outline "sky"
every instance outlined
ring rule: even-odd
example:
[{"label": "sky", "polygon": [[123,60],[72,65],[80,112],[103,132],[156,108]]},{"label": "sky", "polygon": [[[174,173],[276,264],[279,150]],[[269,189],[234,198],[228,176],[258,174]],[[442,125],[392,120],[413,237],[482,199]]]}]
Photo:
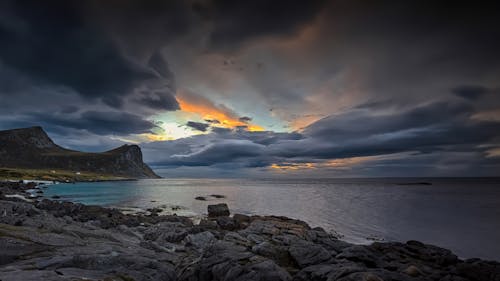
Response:
[{"label": "sky", "polygon": [[57,143],[67,148],[86,151],[104,151],[126,143],[141,145],[145,161],[164,177],[357,177],[450,176],[500,176],[500,8],[487,2],[433,1],[325,1],[265,0],[243,1],[219,0],[157,0],[21,1],[7,0],[0,3],[0,130],[41,125]]}]

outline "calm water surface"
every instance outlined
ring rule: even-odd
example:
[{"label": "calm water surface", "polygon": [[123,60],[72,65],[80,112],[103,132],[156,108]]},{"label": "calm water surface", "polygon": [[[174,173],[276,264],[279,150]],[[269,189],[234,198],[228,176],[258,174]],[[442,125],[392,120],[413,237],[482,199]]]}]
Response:
[{"label": "calm water surface", "polygon": [[[177,214],[200,215],[206,213],[207,205],[222,202],[227,202],[233,213],[268,215],[281,215],[303,220],[313,226],[319,226],[343,235],[345,240],[358,243],[368,243],[367,238],[378,238],[390,241],[403,241],[414,239],[451,249],[458,255],[465,258],[472,257],[500,260],[500,179],[468,179],[330,179],[312,180],[308,179],[296,180],[202,179],[170,179],[144,180],[125,182],[106,182],[51,185],[45,192],[46,196],[59,195],[63,200],[108,206],[147,208],[162,205],[183,207]],[[221,194],[227,196],[223,200],[210,197],[208,201],[195,200],[195,196],[207,196],[213,194]],[[429,182],[433,185],[400,185],[415,182]]]}]

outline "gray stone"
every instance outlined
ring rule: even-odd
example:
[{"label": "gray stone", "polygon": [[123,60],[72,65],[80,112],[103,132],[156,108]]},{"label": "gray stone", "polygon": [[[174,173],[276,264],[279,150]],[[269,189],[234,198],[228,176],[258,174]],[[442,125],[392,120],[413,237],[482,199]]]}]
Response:
[{"label": "gray stone", "polygon": [[304,241],[300,241],[292,244],[289,249],[290,254],[293,258],[300,268],[305,268],[305,267],[322,263],[325,263],[331,260],[332,258],[331,254],[325,249],[322,246],[314,244],[310,242]]},{"label": "gray stone", "polygon": [[200,249],[205,249],[211,246],[216,240],[215,236],[209,231],[199,233],[195,234],[189,234],[185,239],[185,243],[187,246],[191,246]]}]

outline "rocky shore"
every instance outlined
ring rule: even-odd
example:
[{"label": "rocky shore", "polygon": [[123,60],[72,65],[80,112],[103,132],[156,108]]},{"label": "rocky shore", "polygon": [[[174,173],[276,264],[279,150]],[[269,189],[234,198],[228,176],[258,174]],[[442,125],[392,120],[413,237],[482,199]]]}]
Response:
[{"label": "rocky shore", "polygon": [[229,210],[225,204],[209,206],[209,216],[198,224],[194,224],[189,218],[172,215],[166,216],[154,211],[147,215],[127,215],[113,209],[36,198],[25,200],[26,190],[34,188],[34,184],[10,183],[0,183],[0,280],[123,280],[184,280],[189,281],[230,280],[307,280],[378,281],[383,280],[500,281],[500,263],[476,259],[462,260],[448,250],[414,241],[403,243],[392,242],[384,243],[376,242],[370,245],[356,245],[345,242],[320,228],[312,228],[304,222],[284,217],[234,215],[228,216]]}]

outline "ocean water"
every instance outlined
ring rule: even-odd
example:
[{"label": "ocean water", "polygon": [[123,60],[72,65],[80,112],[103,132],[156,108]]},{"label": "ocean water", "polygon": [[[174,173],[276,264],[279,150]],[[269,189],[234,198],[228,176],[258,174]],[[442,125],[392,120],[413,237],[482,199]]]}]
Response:
[{"label": "ocean water", "polygon": [[[390,179],[295,179],[291,180],[217,179],[165,179],[118,182],[110,182],[63,184],[53,185],[45,190],[45,196],[60,195],[62,200],[107,206],[144,209],[152,207],[161,206],[180,215],[200,216],[206,213],[207,205],[222,202],[228,203],[232,213],[268,215],[281,215],[303,220],[314,227],[319,226],[342,235],[344,240],[357,243],[368,243],[372,240],[397,241],[418,240],[450,249],[463,258],[477,257],[488,259],[500,260],[500,178],[491,178],[425,179],[394,178]],[[208,201],[195,200],[195,196],[206,196]],[[227,196],[219,199],[208,195],[217,194]],[[430,185],[407,184],[427,181]]]}]

